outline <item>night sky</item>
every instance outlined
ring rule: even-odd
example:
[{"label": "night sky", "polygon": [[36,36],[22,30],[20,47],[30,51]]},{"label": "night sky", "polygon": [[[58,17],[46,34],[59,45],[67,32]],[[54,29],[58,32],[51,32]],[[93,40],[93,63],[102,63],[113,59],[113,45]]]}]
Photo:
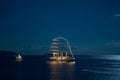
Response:
[{"label": "night sky", "polygon": [[49,47],[53,38],[60,36],[67,38],[70,42],[70,43],[73,49],[74,47],[74,52],[80,52],[76,54],[120,54],[120,0],[0,0],[0,50],[11,50],[16,51],[20,49],[40,49],[43,47]]}]

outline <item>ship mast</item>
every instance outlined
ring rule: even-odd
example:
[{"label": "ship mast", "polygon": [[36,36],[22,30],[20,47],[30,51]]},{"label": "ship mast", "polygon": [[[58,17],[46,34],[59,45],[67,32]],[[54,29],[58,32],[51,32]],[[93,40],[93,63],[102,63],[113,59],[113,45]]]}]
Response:
[{"label": "ship mast", "polygon": [[58,53],[60,53],[59,49],[58,45],[59,47],[59,42],[60,40],[64,40],[66,43],[67,50],[66,48],[67,52],[66,50],[66,58],[68,54],[68,50],[73,58],[73,54],[71,48],[71,47],[68,40],[62,37],[58,37],[54,39],[53,40],[50,51],[55,55],[53,56],[59,55],[57,56],[61,55]]},{"label": "ship mast", "polygon": [[57,39],[53,39],[52,46],[51,44],[51,49],[50,50],[54,57],[57,56],[59,56],[58,44],[58,40]]}]

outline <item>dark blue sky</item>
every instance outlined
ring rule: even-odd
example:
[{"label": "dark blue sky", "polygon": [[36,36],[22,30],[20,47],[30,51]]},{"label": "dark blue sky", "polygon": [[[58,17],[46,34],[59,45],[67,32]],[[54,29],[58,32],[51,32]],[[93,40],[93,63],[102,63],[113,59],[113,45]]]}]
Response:
[{"label": "dark blue sky", "polygon": [[[120,1],[118,0],[11,0],[1,0],[0,3],[0,49],[3,50],[17,50],[23,48],[23,49],[27,48],[31,49],[31,47],[34,48],[38,48],[44,46],[50,46],[51,42],[51,39],[58,36],[62,36],[66,38],[70,41],[72,47],[79,47],[82,52],[83,49],[83,53],[93,53],[91,52],[98,53],[120,53],[120,24],[120,4],[119,6]],[[113,49],[112,51],[110,47],[114,47]]]}]

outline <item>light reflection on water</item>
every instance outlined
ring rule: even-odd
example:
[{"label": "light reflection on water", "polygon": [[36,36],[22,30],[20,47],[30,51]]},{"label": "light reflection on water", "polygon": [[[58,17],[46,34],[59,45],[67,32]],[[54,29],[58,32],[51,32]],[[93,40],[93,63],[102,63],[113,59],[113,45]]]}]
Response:
[{"label": "light reflection on water", "polygon": [[120,60],[120,55],[101,55],[96,57],[97,58],[105,59],[112,60]]},{"label": "light reflection on water", "polygon": [[113,56],[113,59],[112,56],[84,56],[77,56],[76,59],[76,63],[70,63],[52,62],[45,64],[46,60],[42,59],[40,57],[35,58],[37,57],[30,56],[32,57],[25,57],[25,58],[22,62],[18,62],[14,61],[15,62],[6,61],[6,62],[2,60],[0,62],[1,62],[0,67],[0,80],[34,80],[120,80],[120,63],[119,56]]},{"label": "light reflection on water", "polygon": [[50,78],[48,79],[53,80],[74,80],[74,70],[75,64],[73,63],[63,63],[59,62],[61,63],[51,62],[49,64],[48,62],[50,73],[49,71],[49,76]]},{"label": "light reflection on water", "polygon": [[[86,66],[90,66],[88,67],[87,68],[82,70],[82,72],[86,73],[90,73],[91,74],[88,74],[93,76],[92,79],[93,80],[93,79],[96,80],[120,80],[120,55],[104,55],[100,56],[95,56],[97,57],[94,56],[88,59],[90,60],[88,61]],[[85,77],[84,76],[84,80],[92,80],[90,78],[85,79],[87,78]],[[84,63],[83,65],[85,65]],[[86,76],[88,76],[87,74]],[[85,63],[85,60],[84,61]],[[93,75],[94,74],[94,77]]]}]

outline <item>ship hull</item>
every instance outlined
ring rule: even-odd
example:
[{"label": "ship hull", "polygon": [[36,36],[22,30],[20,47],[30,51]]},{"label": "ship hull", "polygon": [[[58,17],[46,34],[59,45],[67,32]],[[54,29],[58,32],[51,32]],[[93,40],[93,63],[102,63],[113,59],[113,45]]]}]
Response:
[{"label": "ship hull", "polygon": [[47,62],[75,62],[75,58],[73,57],[48,57],[47,60]]}]

